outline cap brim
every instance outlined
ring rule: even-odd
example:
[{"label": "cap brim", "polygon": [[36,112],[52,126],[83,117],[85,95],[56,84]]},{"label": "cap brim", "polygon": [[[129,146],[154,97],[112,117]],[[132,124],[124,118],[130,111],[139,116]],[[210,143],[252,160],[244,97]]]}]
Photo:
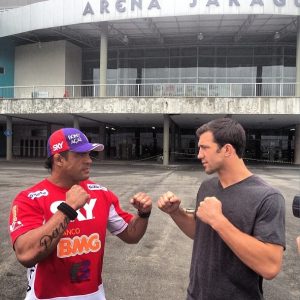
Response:
[{"label": "cap brim", "polygon": [[79,146],[73,149],[70,149],[71,152],[81,153],[85,152],[96,151],[102,151],[104,150],[104,146],[103,144],[93,143],[86,143],[86,144]]}]

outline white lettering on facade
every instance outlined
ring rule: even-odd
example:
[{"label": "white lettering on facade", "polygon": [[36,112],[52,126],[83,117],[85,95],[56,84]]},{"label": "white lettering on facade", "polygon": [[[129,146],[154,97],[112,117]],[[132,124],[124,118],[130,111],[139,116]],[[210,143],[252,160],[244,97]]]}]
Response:
[{"label": "white lettering on facade", "polygon": [[251,4],[249,5],[252,6],[257,5],[264,6],[263,1],[261,0],[252,0]]},{"label": "white lettering on facade", "polygon": [[151,10],[153,8],[161,9],[159,2],[156,0],[152,0],[148,7],[148,10]]},{"label": "white lettering on facade", "polygon": [[[115,7],[116,11],[120,13],[124,13],[127,11],[126,0],[116,0],[115,3]],[[111,4],[108,0],[100,0],[100,13],[103,14],[110,14],[110,12],[109,8]],[[143,6],[143,0],[131,0],[131,11],[133,11],[137,9],[142,10]],[[94,10],[90,2],[87,2],[83,12],[83,16],[90,14],[90,15],[94,15]],[[162,9],[158,0],[149,0],[148,10],[155,8],[159,10]]]},{"label": "white lettering on facade", "polygon": [[240,6],[240,2],[239,4],[238,0],[229,0],[229,6],[233,6],[233,4],[237,6]]},{"label": "white lettering on facade", "polygon": [[219,4],[218,0],[208,0],[207,4],[205,5],[208,6],[212,5],[219,6]]},{"label": "white lettering on facade", "polygon": [[135,6],[137,6],[141,11],[142,7],[142,0],[132,0],[131,3],[131,11],[134,11],[135,10]]},{"label": "white lettering on facade", "polygon": [[89,2],[88,1],[84,10],[83,15],[84,16],[88,14],[94,15],[94,12]]},{"label": "white lettering on facade", "polygon": [[[129,9],[129,4],[132,12],[138,10],[143,11],[143,5],[148,5],[147,8],[149,10],[155,9],[160,10],[162,9],[159,0],[100,0],[100,14],[111,14],[110,8],[114,8],[116,12],[121,13],[126,13]],[[190,8],[194,8],[201,5],[205,5],[207,7],[213,6],[220,7],[220,3],[227,2],[228,7],[239,7],[243,6],[254,7],[258,6],[262,7],[265,5],[263,0],[242,0],[244,1],[236,0],[189,0],[190,2],[188,4]],[[83,16],[90,15],[94,15],[94,9],[88,0],[83,12]],[[272,0],[275,7],[285,7],[287,4],[287,0]],[[294,5],[298,8],[300,8],[300,0],[294,0]]]},{"label": "white lettering on facade", "polygon": [[286,0],[273,0],[274,4],[279,7],[282,7],[286,5]]}]

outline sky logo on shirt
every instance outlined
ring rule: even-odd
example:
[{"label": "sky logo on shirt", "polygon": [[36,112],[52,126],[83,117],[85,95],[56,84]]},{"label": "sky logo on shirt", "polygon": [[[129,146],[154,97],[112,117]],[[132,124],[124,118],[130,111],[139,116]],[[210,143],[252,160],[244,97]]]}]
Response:
[{"label": "sky logo on shirt", "polygon": [[[94,218],[93,211],[97,198],[91,198],[89,202],[85,203],[85,204],[79,211],[78,209],[77,212],[78,213],[77,218],[78,221],[85,221],[90,220]],[[55,214],[57,211],[57,207],[60,203],[64,202],[60,200],[61,201],[56,201],[51,204],[50,209],[53,214]],[[81,210],[85,211],[85,214],[83,214],[80,210]]]},{"label": "sky logo on shirt", "polygon": [[91,252],[98,252],[101,248],[101,242],[98,233],[94,233],[89,236],[84,235],[80,236],[76,236],[72,238],[61,238],[57,246],[57,255],[59,258],[63,258],[75,256],[85,254],[87,254]]}]

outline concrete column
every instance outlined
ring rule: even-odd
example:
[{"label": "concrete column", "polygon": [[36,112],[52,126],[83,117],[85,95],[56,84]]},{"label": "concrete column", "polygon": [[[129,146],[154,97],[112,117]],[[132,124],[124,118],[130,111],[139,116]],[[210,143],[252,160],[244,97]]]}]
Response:
[{"label": "concrete column", "polygon": [[12,117],[8,116],[6,118],[6,152],[6,159],[7,161],[11,161],[12,159],[12,125]]},{"label": "concrete column", "polygon": [[73,116],[73,127],[77,129],[80,129],[79,121],[79,117],[77,116]]},{"label": "concrete column", "polygon": [[99,137],[100,143],[101,143],[105,146],[104,151],[99,152],[98,154],[98,158],[101,160],[105,160],[106,154],[105,156],[106,150],[106,126],[103,124],[102,123],[99,127]]},{"label": "concrete column", "polygon": [[135,159],[139,159],[141,154],[140,149],[140,130],[139,128],[135,130]]},{"label": "concrete column", "polygon": [[297,29],[296,52],[296,82],[295,95],[296,97],[300,97],[300,18],[298,15],[297,20]]},{"label": "concrete column", "polygon": [[107,32],[108,30],[107,23],[104,23],[101,28],[101,32],[100,51],[100,97],[105,97],[106,95],[107,73],[107,67],[108,47],[108,43]]},{"label": "concrete column", "polygon": [[169,146],[170,140],[169,142],[170,135],[169,131],[170,127],[170,119],[169,115],[164,115],[164,124],[163,141],[163,165],[169,165]]},{"label": "concrete column", "polygon": [[295,137],[295,141],[294,158],[294,163],[296,164],[300,164],[300,124],[298,124],[297,126],[296,124]]},{"label": "concrete column", "polygon": [[173,162],[174,162],[175,158],[176,140],[176,126],[174,122],[171,122],[171,148],[170,161]]}]

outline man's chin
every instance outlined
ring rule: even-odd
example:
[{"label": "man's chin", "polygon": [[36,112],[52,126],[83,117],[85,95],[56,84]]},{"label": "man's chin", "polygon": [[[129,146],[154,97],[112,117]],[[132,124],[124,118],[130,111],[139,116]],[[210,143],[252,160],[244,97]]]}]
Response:
[{"label": "man's chin", "polygon": [[207,175],[210,175],[214,173],[216,171],[211,169],[210,169],[206,167],[204,170]]}]

